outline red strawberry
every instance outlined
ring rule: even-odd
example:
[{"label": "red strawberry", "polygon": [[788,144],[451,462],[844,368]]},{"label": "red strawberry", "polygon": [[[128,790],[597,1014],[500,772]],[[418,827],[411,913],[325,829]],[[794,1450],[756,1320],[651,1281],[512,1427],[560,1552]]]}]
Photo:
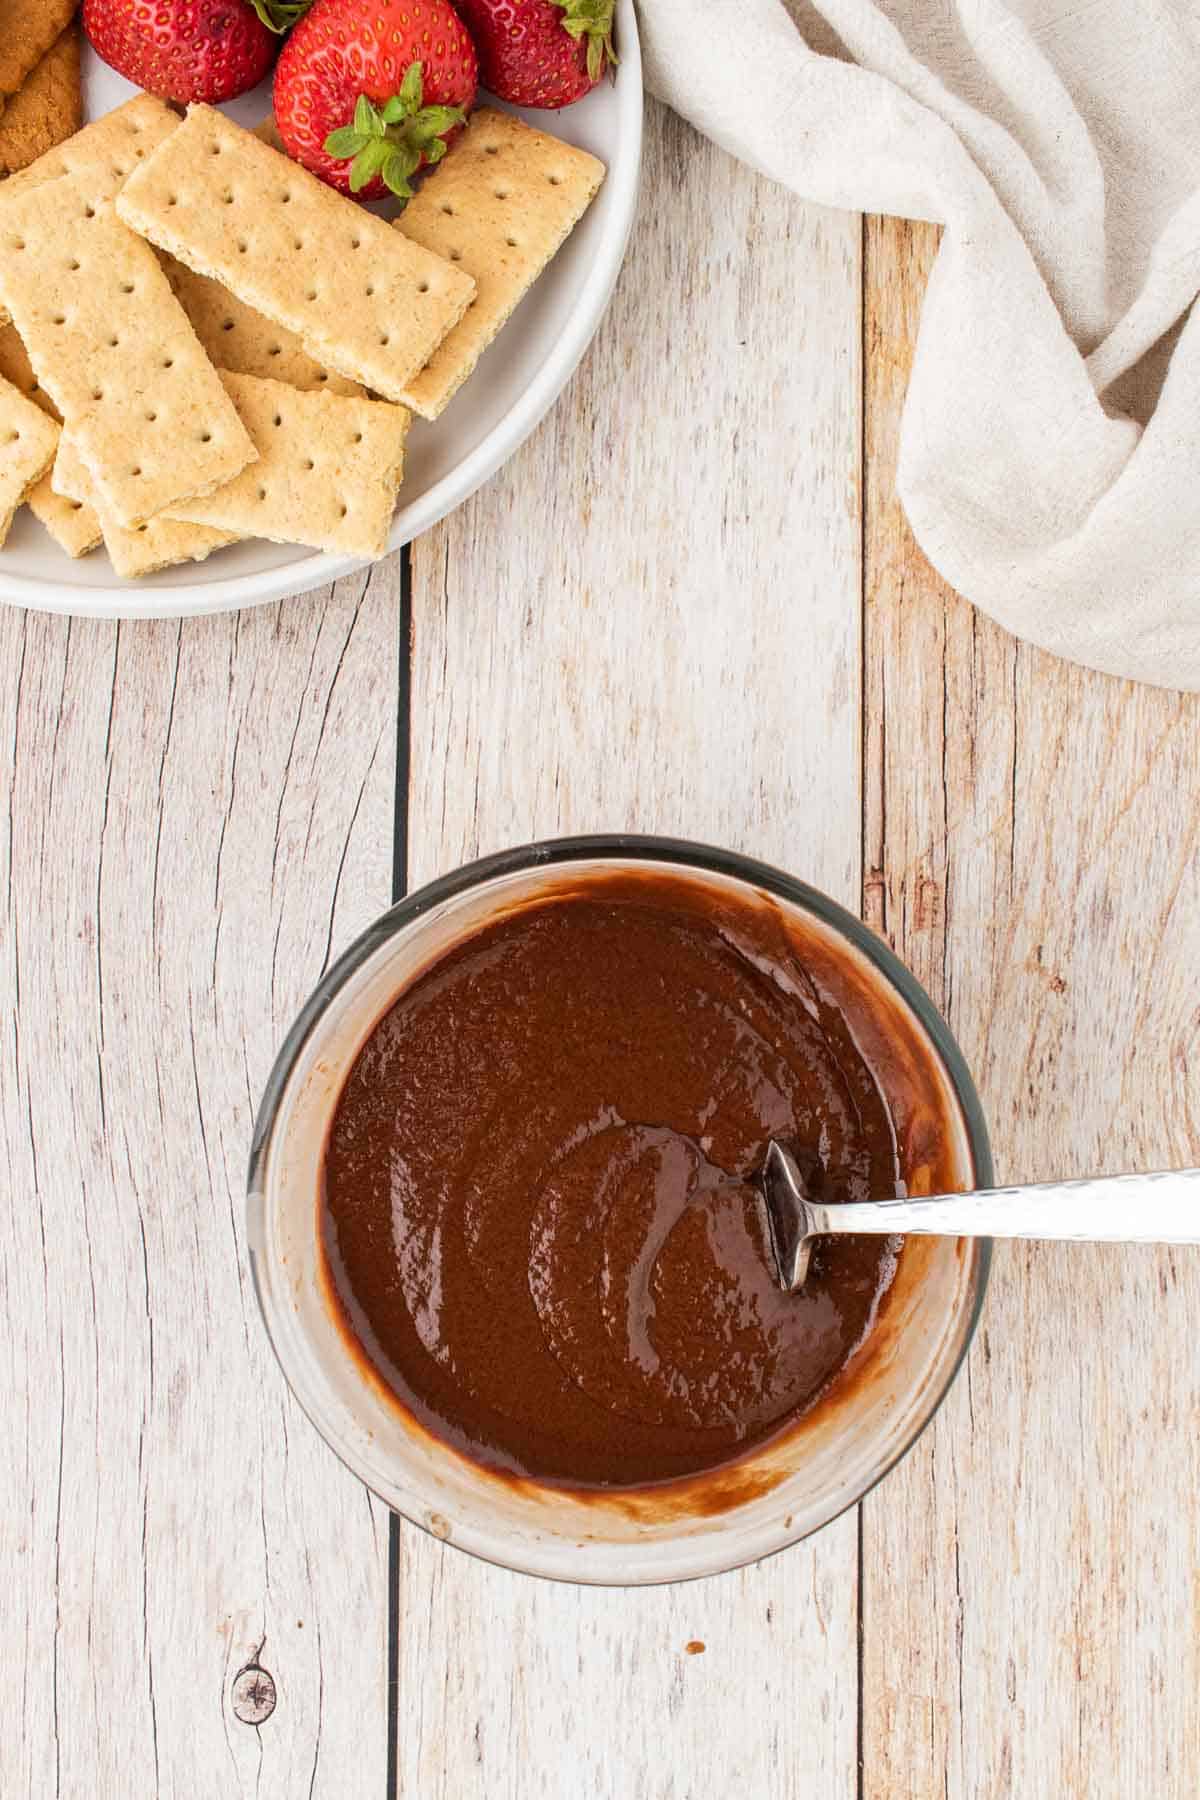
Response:
[{"label": "red strawberry", "polygon": [[318,0],[291,33],[276,70],[273,104],[279,133],[289,154],[332,186],[366,201],[390,191],[407,198],[411,193],[409,179],[422,165],[439,161],[474,101],[477,87],[477,59],[471,39],[448,0]]},{"label": "red strawberry", "polygon": [[264,20],[268,0],[260,0],[259,9],[243,0],[98,0],[83,0],[83,29],[97,53],[123,76],[155,95],[180,102],[203,101],[213,103],[236,97],[257,85],[273,63],[280,40]]},{"label": "red strawberry", "polygon": [[495,96],[523,107],[557,109],[581,99],[601,80],[607,67],[616,63],[612,34],[615,0],[456,0],[478,50],[482,84]]}]

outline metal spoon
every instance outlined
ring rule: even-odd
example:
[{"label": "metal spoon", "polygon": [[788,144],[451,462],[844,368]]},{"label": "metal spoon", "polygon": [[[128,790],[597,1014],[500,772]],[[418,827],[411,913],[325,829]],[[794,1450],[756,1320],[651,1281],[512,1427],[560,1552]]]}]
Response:
[{"label": "metal spoon", "polygon": [[770,1140],[761,1180],[778,1279],[785,1292],[796,1292],[805,1285],[814,1239],[845,1234],[978,1236],[1025,1239],[1200,1244],[1200,1169],[1093,1178],[916,1198],[827,1205],[812,1199],[809,1182],[818,1162],[779,1140]]}]

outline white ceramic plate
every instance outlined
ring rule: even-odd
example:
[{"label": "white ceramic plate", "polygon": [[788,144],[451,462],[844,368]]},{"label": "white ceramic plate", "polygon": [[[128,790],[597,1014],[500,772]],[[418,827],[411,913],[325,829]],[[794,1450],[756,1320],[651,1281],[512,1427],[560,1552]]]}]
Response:
[{"label": "white ceramic plate", "polygon": [[[605,160],[608,178],[584,219],[436,425],[415,420],[409,437],[406,476],[388,545],[393,551],[436,523],[467,498],[510,456],[547,412],[574,370],[597,328],[619,273],[636,205],[642,130],[642,81],[633,0],[618,0],[620,65],[614,82],[603,83],[587,99],[557,114],[531,113],[526,117]],[[182,565],[136,583],[117,579],[102,549],[78,561],[70,561],[23,508],[0,555],[0,599],[22,606],[95,617],[162,617],[229,610],[308,591],[363,565],[360,560],[254,540],[217,552],[204,563]],[[92,120],[131,97],[135,90],[85,49],[85,116]],[[270,81],[225,109],[246,125],[257,123],[270,109]]]}]

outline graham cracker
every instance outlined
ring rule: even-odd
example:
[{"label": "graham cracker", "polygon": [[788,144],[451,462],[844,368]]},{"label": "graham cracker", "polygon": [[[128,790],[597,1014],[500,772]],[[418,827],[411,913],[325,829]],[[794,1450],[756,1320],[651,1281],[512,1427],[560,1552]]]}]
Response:
[{"label": "graham cracker", "polygon": [[271,112],[253,128],[253,134],[258,137],[269,146],[284,155],[288,154],[279,133],[274,113]]},{"label": "graham cracker", "polygon": [[322,366],[396,401],[467,307],[475,291],[474,281],[460,270],[406,238],[210,107],[193,105],[182,125],[134,172],[117,197],[119,217],[200,274],[217,279],[246,304],[297,335],[310,356]]},{"label": "graham cracker", "polygon": [[[112,198],[130,171],[181,123],[178,115],[152,96],[142,94],[82,129],[0,185],[0,202],[5,202],[26,189],[69,174],[76,177],[81,195],[94,206]],[[9,322],[3,295],[0,290],[0,325]]]},{"label": "graham cracker", "polygon": [[82,196],[93,204],[112,199],[130,172],[182,123],[179,116],[161,101],[147,94],[140,95],[91,123],[7,180],[0,192],[5,200],[26,188],[70,174],[79,177]]},{"label": "graham cracker", "polygon": [[9,174],[23,169],[77,132],[81,123],[80,44],[78,28],[69,25],[0,113],[0,173]]},{"label": "graham cracker", "polygon": [[12,323],[0,326],[0,376],[18,388],[20,392],[40,406],[48,415],[58,421],[59,415],[53,403],[40,387],[19,334]]},{"label": "graham cracker", "polygon": [[235,541],[236,535],[202,525],[183,524],[159,517],[132,528],[125,528],[107,512],[69,433],[63,433],[51,477],[55,494],[93,506],[115,574],[124,579],[136,579],[183,562],[205,560],[213,551]]},{"label": "graham cracker", "polygon": [[323,368],[307,354],[297,336],[275,324],[237,298],[218,282],[195,272],[163,251],[159,256],[172,288],[211,360],[219,369],[281,381],[306,391],[325,387],[330,393],[362,396],[363,388]]},{"label": "graham cracker", "polygon": [[60,428],[38,407],[9,382],[0,381],[0,546],[5,541],[17,509],[54,460]]},{"label": "graham cracker", "polygon": [[395,230],[466,270],[475,280],[478,294],[467,313],[440,344],[427,365],[407,385],[401,399],[424,418],[435,420],[474,369],[479,359],[574,228],[599,189],[607,171],[599,159],[497,110],[482,107],[473,114],[464,132],[395,222]]},{"label": "graham cracker", "polygon": [[[47,471],[27,494],[27,503],[34,515],[64,551],[75,559],[97,546],[102,537],[99,521],[91,508],[77,501],[66,500],[55,493],[52,484],[52,471]],[[10,324],[0,327],[0,375],[57,422],[59,418],[56,408],[40,387],[16,328]]]},{"label": "graham cracker", "polygon": [[26,497],[31,511],[58,545],[72,558],[78,558],[95,548],[103,539],[99,520],[93,508],[81,501],[65,499],[54,491],[51,471],[44,475]]},{"label": "graham cracker", "polygon": [[151,248],[119,221],[110,202],[93,203],[82,197],[76,177],[68,175],[11,196],[0,190],[0,289],[41,384],[59,410],[94,481],[105,512],[122,525],[139,525],[176,500],[219,487],[254,457],[254,449]]},{"label": "graham cracker", "polygon": [[76,15],[78,0],[0,0],[0,96],[15,95]]},{"label": "graham cracker", "polygon": [[64,432],[60,437],[50,473],[52,489],[60,497],[78,503],[91,503],[93,487],[90,476],[68,434]]},{"label": "graham cracker", "polygon": [[226,373],[224,382],[258,451],[258,460],[223,488],[201,500],[170,508],[170,513],[248,536],[368,557],[383,555],[400,482],[410,413],[394,404],[298,390],[279,382]]}]

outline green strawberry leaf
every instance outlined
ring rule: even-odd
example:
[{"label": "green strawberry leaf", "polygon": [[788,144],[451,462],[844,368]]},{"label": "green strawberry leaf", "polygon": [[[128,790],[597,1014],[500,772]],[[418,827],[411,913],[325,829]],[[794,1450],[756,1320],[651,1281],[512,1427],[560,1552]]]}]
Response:
[{"label": "green strawberry leaf", "polygon": [[413,192],[410,179],[420,162],[420,152],[404,146],[393,146],[392,151],[382,169],[383,180],[391,193],[405,200],[411,198]]},{"label": "green strawberry leaf", "polygon": [[278,35],[284,34],[308,11],[313,0],[251,0],[253,9],[263,24]]},{"label": "green strawberry leaf", "polygon": [[350,160],[350,189],[356,194],[379,174],[392,193],[402,198],[411,198],[410,178],[422,164],[439,162],[446,153],[445,134],[466,122],[463,108],[439,105],[423,106],[422,65],[418,62],[408,68],[399,91],[378,108],[364,94],[358,96],[352,123],[330,132],[323,146],[328,155],[338,161]]},{"label": "green strawberry leaf", "polygon": [[551,3],[563,9],[562,26],[576,43],[587,39],[587,65],[589,78],[594,82],[599,79],[606,63],[615,67],[618,61],[612,37],[615,0],[551,0]]},{"label": "green strawberry leaf", "polygon": [[433,105],[424,108],[415,119],[429,135],[440,135],[465,121],[465,111],[459,106]]},{"label": "green strawberry leaf", "polygon": [[403,108],[405,115],[415,114],[420,111],[423,103],[423,65],[418,61],[410,65],[402,82],[397,98]]},{"label": "green strawberry leaf", "polygon": [[354,156],[363,145],[363,141],[353,126],[337,129],[326,138],[324,146],[326,153],[337,160],[345,160]]},{"label": "green strawberry leaf", "polygon": [[352,192],[357,193],[381,172],[390,155],[390,146],[378,139],[374,139],[355,155],[350,167],[349,183]]}]

